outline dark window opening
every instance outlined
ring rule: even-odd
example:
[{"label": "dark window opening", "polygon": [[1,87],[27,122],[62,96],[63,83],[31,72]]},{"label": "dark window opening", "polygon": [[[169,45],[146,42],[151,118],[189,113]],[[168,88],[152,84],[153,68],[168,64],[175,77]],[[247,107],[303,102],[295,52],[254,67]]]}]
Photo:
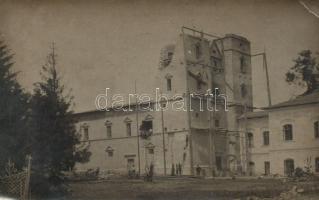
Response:
[{"label": "dark window opening", "polygon": [[149,154],[154,154],[154,148],[149,148],[148,151]]},{"label": "dark window opening", "polygon": [[200,81],[198,79],[197,82],[197,90],[201,90],[202,89],[202,85]]},{"label": "dark window opening", "polygon": [[315,171],[318,172],[319,172],[319,157],[316,157],[315,160]]},{"label": "dark window opening", "polygon": [[153,131],[153,125],[152,121],[142,121],[142,123],[140,127],[140,134],[143,139],[147,139],[148,137],[152,135]]},{"label": "dark window opening", "polygon": [[269,131],[264,131],[263,134],[263,144],[265,145],[269,145]]},{"label": "dark window opening", "polygon": [[285,141],[289,141],[293,140],[293,128],[291,124],[287,124],[283,126],[284,138]]},{"label": "dark window opening", "polygon": [[109,151],[107,152],[109,157],[113,157],[113,151]]},{"label": "dark window opening", "polygon": [[126,124],[127,136],[131,136],[131,123],[128,123]]},{"label": "dark window opening", "polygon": [[254,175],[255,167],[255,163],[251,161],[249,163],[249,168],[248,172],[249,170],[249,175],[252,176]]},{"label": "dark window opening", "polygon": [[285,175],[290,176],[292,176],[294,172],[294,160],[292,159],[286,159],[284,162],[284,169]]},{"label": "dark window opening", "polygon": [[245,61],[244,57],[241,57],[240,60],[240,72],[242,73],[246,73],[246,70]]},{"label": "dark window opening", "polygon": [[222,169],[222,157],[220,156],[216,156],[216,167],[218,171],[221,171]]},{"label": "dark window opening", "polygon": [[173,56],[173,52],[167,52],[167,54],[165,55],[167,55],[165,59],[164,59],[162,64],[163,66],[167,66],[171,63]]},{"label": "dark window opening", "polygon": [[247,90],[245,84],[241,84],[240,88],[241,86],[241,96],[244,97],[246,96],[247,92]]},{"label": "dark window opening", "polygon": [[213,57],[211,57],[211,65],[212,63],[213,67],[217,67],[217,62],[215,58]]},{"label": "dark window opening", "polygon": [[107,137],[108,139],[112,138],[112,129],[110,125],[108,125],[106,126],[107,130]]},{"label": "dark window opening", "polygon": [[247,144],[249,148],[252,148],[253,146],[253,133],[249,132],[248,134],[247,132]]},{"label": "dark window opening", "polygon": [[265,175],[270,175],[270,162],[269,161],[265,161],[264,164]]},{"label": "dark window opening", "polygon": [[314,124],[314,130],[315,138],[319,138],[319,121],[316,121]]},{"label": "dark window opening", "polygon": [[167,78],[167,91],[171,91],[172,89],[172,83],[171,78]]},{"label": "dark window opening", "polygon": [[219,127],[220,125],[220,123],[218,119],[216,119],[215,122],[215,127]]},{"label": "dark window opening", "polygon": [[195,53],[196,59],[200,59],[201,55],[202,55],[201,48],[200,44],[198,42],[195,46]]},{"label": "dark window opening", "polygon": [[213,92],[213,94],[216,98],[220,93],[220,89],[219,88],[215,88]]},{"label": "dark window opening", "polygon": [[84,140],[87,140],[85,141],[89,140],[89,132],[88,127],[84,127],[83,130],[84,128]]},{"label": "dark window opening", "polygon": [[173,52],[168,52],[168,60],[171,61],[173,56]]}]

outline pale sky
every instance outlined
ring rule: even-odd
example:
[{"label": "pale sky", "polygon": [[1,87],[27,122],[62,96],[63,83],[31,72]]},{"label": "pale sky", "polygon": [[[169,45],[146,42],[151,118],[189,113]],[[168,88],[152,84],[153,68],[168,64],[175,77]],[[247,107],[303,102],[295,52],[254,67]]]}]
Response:
[{"label": "pale sky", "polygon": [[[31,91],[34,83],[40,79],[39,71],[44,63],[52,42],[55,42],[58,56],[58,68],[67,87],[73,89],[72,93],[75,97],[76,111],[91,110],[95,108],[94,101],[97,94],[102,93],[107,86],[115,93],[123,93],[134,92],[134,81],[137,80],[138,92],[154,92],[152,85],[158,68],[160,49],[167,44],[174,43],[182,26],[195,27],[205,32],[221,36],[230,33],[242,35],[251,41],[252,54],[260,52],[266,49],[269,69],[271,90],[273,102],[277,103],[288,99],[298,91],[295,87],[289,86],[284,82],[285,73],[293,64],[293,60],[299,51],[307,49],[319,52],[319,19],[312,15],[297,1],[263,1],[259,0],[251,1],[230,0],[200,1],[190,0],[170,1],[166,0],[158,1],[145,0],[115,1],[30,1],[8,1],[0,0],[0,32],[3,38],[15,54],[15,62],[14,69],[21,72],[18,77],[20,82],[27,90]],[[265,106],[267,102],[265,78],[260,59],[253,58],[253,89],[255,106]]]}]

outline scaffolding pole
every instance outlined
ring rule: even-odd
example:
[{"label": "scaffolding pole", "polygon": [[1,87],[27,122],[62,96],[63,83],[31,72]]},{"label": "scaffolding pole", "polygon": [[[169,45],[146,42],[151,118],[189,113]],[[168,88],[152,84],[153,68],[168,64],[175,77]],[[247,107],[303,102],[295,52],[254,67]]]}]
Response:
[{"label": "scaffolding pole", "polygon": [[140,141],[139,126],[138,119],[139,121],[138,114],[138,109],[139,109],[138,107],[137,92],[136,80],[134,86],[135,90],[135,96],[136,102],[135,101],[136,116],[136,125],[137,141],[137,145],[138,161],[138,173],[139,177],[141,175],[140,162]]}]

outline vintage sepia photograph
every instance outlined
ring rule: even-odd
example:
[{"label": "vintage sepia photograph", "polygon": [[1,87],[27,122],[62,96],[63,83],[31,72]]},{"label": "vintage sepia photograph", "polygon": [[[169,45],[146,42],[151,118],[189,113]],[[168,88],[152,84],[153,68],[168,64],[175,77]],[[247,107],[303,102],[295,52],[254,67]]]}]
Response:
[{"label": "vintage sepia photograph", "polygon": [[319,200],[319,0],[84,0],[0,0],[0,200],[165,200]]}]

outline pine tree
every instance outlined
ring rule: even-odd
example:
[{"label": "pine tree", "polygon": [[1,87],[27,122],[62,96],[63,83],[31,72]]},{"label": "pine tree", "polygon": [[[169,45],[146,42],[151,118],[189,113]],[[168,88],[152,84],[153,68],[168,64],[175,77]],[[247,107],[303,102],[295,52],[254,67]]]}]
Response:
[{"label": "pine tree", "polygon": [[6,44],[2,41],[0,41],[0,176],[5,174],[4,168],[6,163],[10,160],[10,162],[14,163],[17,169],[21,169],[25,163],[25,157],[28,152],[28,134],[29,132],[27,127],[28,119],[28,107],[29,95],[25,93],[16,79],[17,77],[17,72],[13,72],[12,67],[14,63],[12,60],[13,59],[13,55],[8,48]]},{"label": "pine tree", "polygon": [[32,110],[34,141],[32,148],[33,163],[32,163],[34,175],[31,180],[31,183],[33,187],[33,192],[40,196],[62,195],[65,191],[64,175],[63,172],[73,168],[76,162],[88,161],[83,159],[90,155],[87,149],[79,150],[76,147],[80,142],[76,131],[74,119],[72,117],[72,96],[64,94],[64,86],[61,82],[61,79],[56,68],[57,62],[54,46],[52,46],[52,51],[48,55],[46,64],[42,68],[41,77],[42,75],[42,81],[35,84],[34,94],[32,98]]}]

